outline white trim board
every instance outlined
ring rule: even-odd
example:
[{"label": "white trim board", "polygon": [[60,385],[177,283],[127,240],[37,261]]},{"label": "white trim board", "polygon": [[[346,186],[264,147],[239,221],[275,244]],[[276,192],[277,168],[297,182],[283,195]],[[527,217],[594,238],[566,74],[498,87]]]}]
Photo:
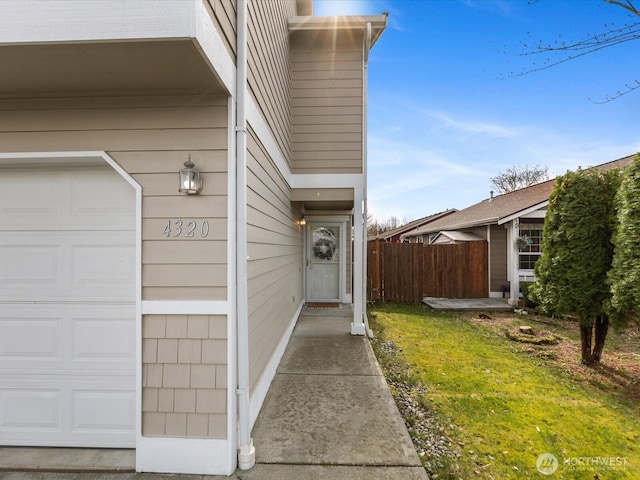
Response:
[{"label": "white trim board", "polygon": [[142,301],[142,315],[159,314],[192,315],[228,315],[230,311],[229,302],[225,301],[152,301]]},{"label": "white trim board", "polygon": [[173,473],[211,475],[231,475],[236,468],[230,460],[232,456],[229,452],[236,449],[227,440],[145,437],[139,435],[136,441],[136,472]]}]

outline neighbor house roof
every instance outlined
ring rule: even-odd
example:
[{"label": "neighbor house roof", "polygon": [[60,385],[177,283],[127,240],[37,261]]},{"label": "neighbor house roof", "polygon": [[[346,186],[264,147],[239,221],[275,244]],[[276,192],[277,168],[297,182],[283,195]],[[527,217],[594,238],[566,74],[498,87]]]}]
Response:
[{"label": "neighbor house roof", "polygon": [[[532,211],[546,206],[550,195],[555,185],[555,179],[490,198],[440,219],[432,222],[427,225],[408,232],[403,236],[416,236],[438,232],[445,230],[454,230],[476,226],[492,224],[501,224]],[[593,167],[599,170],[607,170],[624,167],[630,164],[635,154],[617,160]]]},{"label": "neighbor house roof", "polygon": [[436,243],[436,240],[441,237],[445,237],[453,241],[459,242],[480,241],[485,240],[479,236],[472,233],[467,232],[453,231],[441,231],[433,237],[432,243]]},{"label": "neighbor house roof", "polygon": [[394,237],[424,226],[446,216],[457,212],[457,209],[448,209],[448,210],[415,220],[394,229],[386,231],[374,236],[371,235],[369,239],[379,239],[387,241]]}]

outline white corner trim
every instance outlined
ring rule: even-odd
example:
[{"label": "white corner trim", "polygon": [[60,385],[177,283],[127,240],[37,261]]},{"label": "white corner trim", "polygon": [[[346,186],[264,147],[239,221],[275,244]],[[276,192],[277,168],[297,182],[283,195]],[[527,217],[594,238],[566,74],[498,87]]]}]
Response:
[{"label": "white corner trim", "polygon": [[278,367],[288,344],[294,328],[300,315],[305,302],[303,300],[299,305],[295,313],[275,350],[270,359],[258,383],[255,388],[250,400],[251,428],[253,428],[258,415],[261,409]]},{"label": "white corner trim", "polygon": [[197,2],[197,4],[193,20],[192,35],[196,40],[204,59],[208,62],[210,68],[218,77],[232,97],[236,98],[236,66],[234,61],[229,54],[221,37],[218,31],[215,27],[206,9],[205,2]]},{"label": "white corner trim", "polygon": [[245,104],[247,121],[251,126],[258,138],[265,148],[279,171],[283,176],[286,182],[291,186],[292,180],[292,174],[290,168],[279,147],[260,109],[251,95],[247,95]]},{"label": "white corner trim", "polygon": [[193,315],[228,315],[230,311],[228,301],[183,301],[179,300],[167,301],[154,301],[144,300],[142,303],[142,315],[158,314]]},{"label": "white corner trim", "polygon": [[173,473],[208,475],[231,475],[235,469],[233,459],[235,452],[228,440],[206,439],[168,438],[138,436],[136,444],[136,472]]}]

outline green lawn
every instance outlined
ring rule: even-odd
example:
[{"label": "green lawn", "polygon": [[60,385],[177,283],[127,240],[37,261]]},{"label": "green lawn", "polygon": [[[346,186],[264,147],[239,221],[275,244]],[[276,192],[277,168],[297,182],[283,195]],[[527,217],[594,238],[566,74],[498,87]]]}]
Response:
[{"label": "green lawn", "polygon": [[[404,382],[422,385],[415,399],[435,416],[459,457],[451,457],[447,464],[429,473],[442,478],[484,478],[488,479],[531,478],[593,479],[596,472],[601,480],[622,479],[640,479],[640,424],[638,403],[576,379],[568,372],[543,359],[525,354],[511,342],[495,332],[454,314],[429,311],[421,307],[392,304],[371,308],[369,321],[377,337],[373,342],[379,361],[388,375],[401,369]],[[556,472],[549,476],[541,475],[536,466],[538,456],[545,453],[554,454],[559,464]],[[396,354],[385,353],[382,343],[396,345]]]}]

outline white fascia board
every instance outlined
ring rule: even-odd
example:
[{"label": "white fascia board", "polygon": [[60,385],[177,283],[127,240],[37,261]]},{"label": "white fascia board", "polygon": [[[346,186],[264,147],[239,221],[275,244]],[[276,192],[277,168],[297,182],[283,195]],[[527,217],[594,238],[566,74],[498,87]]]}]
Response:
[{"label": "white fascia board", "polygon": [[549,199],[539,203],[505,217],[498,220],[498,225],[502,225],[509,222],[513,220],[524,216],[535,211],[548,206],[549,204]]},{"label": "white fascia board", "polygon": [[0,44],[103,41],[173,38],[189,38],[191,29],[194,9],[201,3],[196,0],[164,0],[160,2],[141,1],[101,0],[88,1],[84,0],[3,0],[0,18]]},{"label": "white fascia board", "polygon": [[365,178],[363,174],[295,174],[291,176],[291,188],[352,188],[363,189],[365,185]]}]

